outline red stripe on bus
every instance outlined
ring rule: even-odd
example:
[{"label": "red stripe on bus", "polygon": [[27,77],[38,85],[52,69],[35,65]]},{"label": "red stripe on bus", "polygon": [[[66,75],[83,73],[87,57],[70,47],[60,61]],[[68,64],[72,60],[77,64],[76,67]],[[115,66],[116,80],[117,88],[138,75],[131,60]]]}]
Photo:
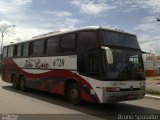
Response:
[{"label": "red stripe on bus", "polygon": [[56,93],[57,94],[64,95],[64,84],[65,83],[61,82],[57,84],[53,86],[53,88],[48,92]]},{"label": "red stripe on bus", "polygon": [[[84,79],[79,75],[71,72],[72,71],[66,70],[52,70],[48,72],[44,73],[37,74],[29,73],[26,72],[19,67],[18,66],[12,59],[8,59],[4,61],[3,60],[3,64],[8,65],[13,69],[12,72],[14,71],[14,72],[19,74],[23,74],[27,80],[33,80],[40,79],[48,77],[64,77],[69,79],[73,79],[77,81],[81,84],[86,86],[89,89],[93,89],[91,85]],[[81,94],[82,95],[82,99],[93,102],[95,102],[90,96],[90,95],[83,91]],[[42,83],[40,89],[43,90],[44,90],[44,89],[48,82],[44,82],[46,83]],[[59,87],[61,88],[56,87],[52,89],[55,89],[55,91],[59,89],[62,89],[62,86]],[[97,100],[97,102],[100,102],[98,97],[97,94],[95,96]],[[60,92],[59,94],[65,94],[61,92]]]}]

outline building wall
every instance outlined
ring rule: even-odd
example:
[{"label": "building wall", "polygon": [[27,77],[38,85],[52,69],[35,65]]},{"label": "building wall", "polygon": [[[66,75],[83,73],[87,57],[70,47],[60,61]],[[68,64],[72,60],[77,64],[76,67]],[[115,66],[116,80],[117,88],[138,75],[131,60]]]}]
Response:
[{"label": "building wall", "polygon": [[148,55],[150,56],[146,56],[144,59],[144,67],[145,73],[147,77],[152,76],[160,76],[160,56]]}]

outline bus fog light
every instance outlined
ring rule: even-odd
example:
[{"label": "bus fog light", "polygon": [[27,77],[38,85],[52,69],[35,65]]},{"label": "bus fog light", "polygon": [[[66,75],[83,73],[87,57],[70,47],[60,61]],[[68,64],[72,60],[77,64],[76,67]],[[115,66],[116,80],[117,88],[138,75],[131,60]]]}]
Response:
[{"label": "bus fog light", "polygon": [[118,87],[117,86],[116,91],[120,91],[120,88]]}]

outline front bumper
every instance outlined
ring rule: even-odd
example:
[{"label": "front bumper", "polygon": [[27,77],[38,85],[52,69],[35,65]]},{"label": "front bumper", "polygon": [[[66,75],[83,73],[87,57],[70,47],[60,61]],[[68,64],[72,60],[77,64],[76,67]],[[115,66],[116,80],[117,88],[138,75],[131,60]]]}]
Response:
[{"label": "front bumper", "polygon": [[103,99],[102,103],[111,103],[123,101],[135,100],[144,98],[145,94],[145,90],[138,90],[136,91],[132,91],[118,92],[105,92],[103,95]]}]

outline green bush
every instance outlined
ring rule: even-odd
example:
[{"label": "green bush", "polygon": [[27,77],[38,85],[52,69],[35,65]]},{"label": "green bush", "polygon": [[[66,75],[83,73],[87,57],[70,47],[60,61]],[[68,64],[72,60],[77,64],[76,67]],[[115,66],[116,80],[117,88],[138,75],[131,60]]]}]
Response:
[{"label": "green bush", "polygon": [[160,97],[160,91],[151,89],[146,89],[146,93],[147,93],[155,95],[159,95]]}]

